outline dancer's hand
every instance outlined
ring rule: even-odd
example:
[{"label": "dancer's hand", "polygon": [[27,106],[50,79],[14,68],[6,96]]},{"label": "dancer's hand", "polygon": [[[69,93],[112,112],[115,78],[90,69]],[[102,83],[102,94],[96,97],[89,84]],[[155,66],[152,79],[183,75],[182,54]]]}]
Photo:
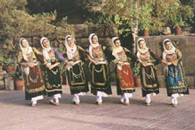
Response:
[{"label": "dancer's hand", "polygon": [[167,64],[167,61],[163,60],[160,61],[164,64]]},{"label": "dancer's hand", "polygon": [[152,63],[146,63],[146,66],[152,66],[154,64]]},{"label": "dancer's hand", "polygon": [[97,64],[98,66],[99,62],[94,60],[93,62],[96,66]]},{"label": "dancer's hand", "polygon": [[73,66],[75,64],[71,61],[66,63],[70,66]]},{"label": "dancer's hand", "polygon": [[118,60],[118,64],[122,66],[123,66],[123,62],[119,61]]},{"label": "dancer's hand", "polygon": [[27,64],[30,68],[33,68],[35,66],[33,62],[32,64],[31,62]]},{"label": "dancer's hand", "polygon": [[147,63],[143,62],[141,63],[145,68],[147,65]]},{"label": "dancer's hand", "polygon": [[173,63],[171,62],[167,62],[167,65],[171,65]]}]

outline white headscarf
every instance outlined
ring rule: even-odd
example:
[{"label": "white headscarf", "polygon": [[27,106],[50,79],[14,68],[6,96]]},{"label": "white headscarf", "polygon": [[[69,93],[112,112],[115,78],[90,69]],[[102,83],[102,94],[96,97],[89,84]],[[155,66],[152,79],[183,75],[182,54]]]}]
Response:
[{"label": "white headscarf", "polygon": [[[50,57],[48,52],[51,50],[50,42],[49,41],[46,37],[42,37],[40,41],[40,43],[43,49],[42,50],[43,55],[46,60],[50,60]],[[48,40],[49,44],[49,47],[47,48],[46,49],[43,45],[43,41],[45,40]]]},{"label": "white headscarf", "polygon": [[116,57],[117,58],[118,57],[117,53],[122,51],[123,50],[123,46],[122,48],[121,43],[119,47],[116,47],[114,42],[116,42],[114,41],[118,39],[119,41],[119,38],[117,37],[113,37],[112,40],[112,44],[113,48],[112,55]]},{"label": "white headscarf", "polygon": [[[167,54],[171,54],[175,53],[176,48],[175,47],[170,39],[165,39],[163,42],[163,50],[164,48],[163,55],[163,59],[166,60],[166,58]],[[172,47],[170,50],[167,50],[165,46],[166,42],[170,42],[170,43]]]},{"label": "white headscarf", "polygon": [[[33,52],[33,51],[32,47],[31,47],[26,39],[22,38],[19,40],[20,49],[21,47],[23,59],[27,62],[30,60],[28,59],[27,54],[29,54]],[[28,75],[30,71],[30,67],[26,66],[25,68],[23,65],[22,69],[26,75]],[[26,48],[23,48],[22,43],[23,40],[26,40],[27,44],[26,42],[27,46]]]},{"label": "white headscarf", "polygon": [[139,42],[142,41],[144,41],[146,45],[146,43],[146,42],[144,38],[139,38],[137,41],[137,47],[138,53],[137,51],[137,56],[139,59],[141,54],[139,53],[145,53],[150,49],[146,46],[146,48],[145,49],[141,49],[139,46]]},{"label": "white headscarf", "polygon": [[[28,42],[25,38],[21,38],[19,41],[19,44],[22,51],[22,55],[25,61],[29,61],[28,57],[27,59],[27,54],[29,54],[33,52],[33,50],[31,46],[30,46]],[[22,45],[21,45],[23,40],[26,40],[27,44],[26,42],[27,46],[25,49]]]},{"label": "white headscarf", "polygon": [[92,52],[92,48],[94,48],[100,46],[99,42],[95,44],[93,44],[92,39],[92,37],[96,35],[97,36],[95,33],[91,33],[89,36],[89,40],[90,44],[89,49],[89,55],[93,58],[94,58]]},{"label": "white headscarf", "polygon": [[[71,35],[67,35],[65,38],[65,43],[64,41],[65,47],[66,45],[68,59],[72,59],[73,58],[75,53],[77,49],[77,48],[75,44],[75,40]],[[72,44],[74,44],[73,48],[70,47],[67,42],[68,38],[72,38],[72,39],[74,43]]]}]

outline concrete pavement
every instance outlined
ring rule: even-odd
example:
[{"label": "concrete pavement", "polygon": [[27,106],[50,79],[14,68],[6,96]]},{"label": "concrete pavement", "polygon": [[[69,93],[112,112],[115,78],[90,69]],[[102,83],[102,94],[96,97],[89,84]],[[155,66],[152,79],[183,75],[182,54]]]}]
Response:
[{"label": "concrete pavement", "polygon": [[29,101],[24,100],[24,91],[0,91],[0,130],[133,130],[140,130],[144,129],[149,130],[165,130],[169,129],[174,130],[178,130],[182,129],[189,130],[195,130],[195,90],[190,90],[190,96],[179,97],[179,105],[176,107],[172,107],[170,104],[170,99],[166,95],[166,89],[162,88],[160,90],[160,94],[152,98],[152,102],[151,106],[147,107],[144,103],[144,99],[141,95],[141,89],[137,88],[133,98],[130,101],[130,106],[127,106],[120,104],[120,97],[116,95],[116,87],[112,85],[113,95],[110,96],[104,99],[104,104],[98,107],[95,103],[95,96],[89,94],[86,96],[81,97],[81,103],[79,106],[73,105],[71,101],[72,97],[69,93],[69,87],[64,85],[64,93],[62,97],[60,106],[53,106],[48,103],[49,98],[45,96],[44,100],[39,101],[37,107],[29,107]]}]

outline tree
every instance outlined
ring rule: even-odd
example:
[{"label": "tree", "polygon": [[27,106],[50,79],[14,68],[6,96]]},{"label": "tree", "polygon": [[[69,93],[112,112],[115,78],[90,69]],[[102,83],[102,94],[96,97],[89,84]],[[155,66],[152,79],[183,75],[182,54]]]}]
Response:
[{"label": "tree", "polygon": [[11,56],[5,53],[4,54],[10,58],[14,59],[16,55],[17,50],[19,49],[18,46],[14,46],[13,48],[9,49],[9,47],[11,47],[17,44],[13,42],[17,42],[19,38],[25,36],[29,36],[33,37],[34,36],[39,37],[46,36],[52,40],[57,40],[62,38],[62,36],[64,40],[64,36],[68,34],[74,34],[74,31],[72,26],[68,24],[67,23],[67,19],[65,18],[59,21],[56,21],[56,17],[57,15],[56,11],[49,13],[42,13],[30,15],[27,11],[25,7],[28,1],[24,0],[1,0],[0,3],[0,14],[1,12],[0,19],[0,37],[4,42],[6,46],[7,43],[7,49],[3,49],[4,51],[8,53],[10,52]]},{"label": "tree", "polygon": [[[53,34],[58,31],[59,32],[60,31],[62,36],[65,33],[71,33],[74,31],[70,29],[72,27],[69,25],[65,23],[67,19],[63,19],[59,21],[55,22],[54,21],[56,20],[57,12],[56,11],[49,13],[42,13],[30,15],[26,10],[25,5],[26,7],[27,1],[25,0],[13,0],[9,1],[5,0],[1,0],[0,3],[0,14],[1,12],[0,19],[0,28],[1,26],[0,35],[4,39],[11,39],[27,35],[28,36],[46,36],[52,34]],[[58,27],[59,23],[61,23],[60,25],[61,27]],[[66,25],[62,27],[62,24]],[[69,28],[69,30],[64,28]],[[54,35],[52,36],[57,36],[55,35]]]},{"label": "tree", "polygon": [[[139,27],[139,31],[143,30],[144,29],[148,29],[152,31],[161,31],[163,26],[171,26],[171,27],[179,25],[179,26],[183,26],[184,25],[186,20],[192,18],[193,16],[192,8],[191,7],[187,5],[183,5],[179,0],[97,0],[99,1],[93,0],[91,1],[85,0],[90,3],[88,3],[88,7],[91,11],[104,13],[102,14],[107,15],[111,15],[112,17],[107,21],[109,22],[111,21],[117,25],[120,26],[125,24],[125,25],[129,26],[129,29],[125,28],[126,29],[119,30],[119,32],[129,31],[133,28],[137,26]],[[137,9],[136,6],[136,2],[137,4]]]}]

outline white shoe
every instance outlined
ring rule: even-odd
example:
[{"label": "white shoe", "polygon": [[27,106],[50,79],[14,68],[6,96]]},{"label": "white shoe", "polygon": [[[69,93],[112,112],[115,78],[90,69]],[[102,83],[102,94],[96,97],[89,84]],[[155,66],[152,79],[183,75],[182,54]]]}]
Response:
[{"label": "white shoe", "polygon": [[74,96],[72,100],[74,104],[79,105],[80,104],[80,100],[78,94],[74,94]]},{"label": "white shoe", "polygon": [[183,95],[185,94],[180,94],[181,97],[185,96]]},{"label": "white shoe", "polygon": [[172,106],[175,102],[174,98],[172,96],[171,101]]},{"label": "white shoe", "polygon": [[171,101],[171,105],[174,107],[176,107],[178,105],[178,101],[176,97],[172,97]]},{"label": "white shoe", "polygon": [[123,105],[125,102],[123,96],[120,100]]},{"label": "white shoe", "polygon": [[34,107],[37,105],[37,97],[35,97],[31,99],[31,106]]},{"label": "white shoe", "polygon": [[73,97],[72,101],[75,103],[76,101],[76,97]]},{"label": "white shoe", "polygon": [[78,95],[76,95],[76,103],[74,104],[79,105],[80,104],[80,100]]},{"label": "white shoe", "polygon": [[102,97],[100,96],[98,96],[96,100],[97,105],[102,105]]},{"label": "white shoe", "polygon": [[50,102],[50,104],[57,106],[59,106],[60,105],[59,100],[57,102],[56,99],[51,99]]},{"label": "white shoe", "polygon": [[146,96],[146,100],[145,101],[147,106],[150,106],[151,100],[151,94],[147,94]]},{"label": "white shoe", "polygon": [[75,101],[74,99],[73,103],[76,105],[79,105],[81,103],[79,101]]},{"label": "white shoe", "polygon": [[33,107],[37,106],[37,103],[31,103],[32,108]]},{"label": "white shoe", "polygon": [[125,105],[130,105],[129,98],[125,98]]}]

